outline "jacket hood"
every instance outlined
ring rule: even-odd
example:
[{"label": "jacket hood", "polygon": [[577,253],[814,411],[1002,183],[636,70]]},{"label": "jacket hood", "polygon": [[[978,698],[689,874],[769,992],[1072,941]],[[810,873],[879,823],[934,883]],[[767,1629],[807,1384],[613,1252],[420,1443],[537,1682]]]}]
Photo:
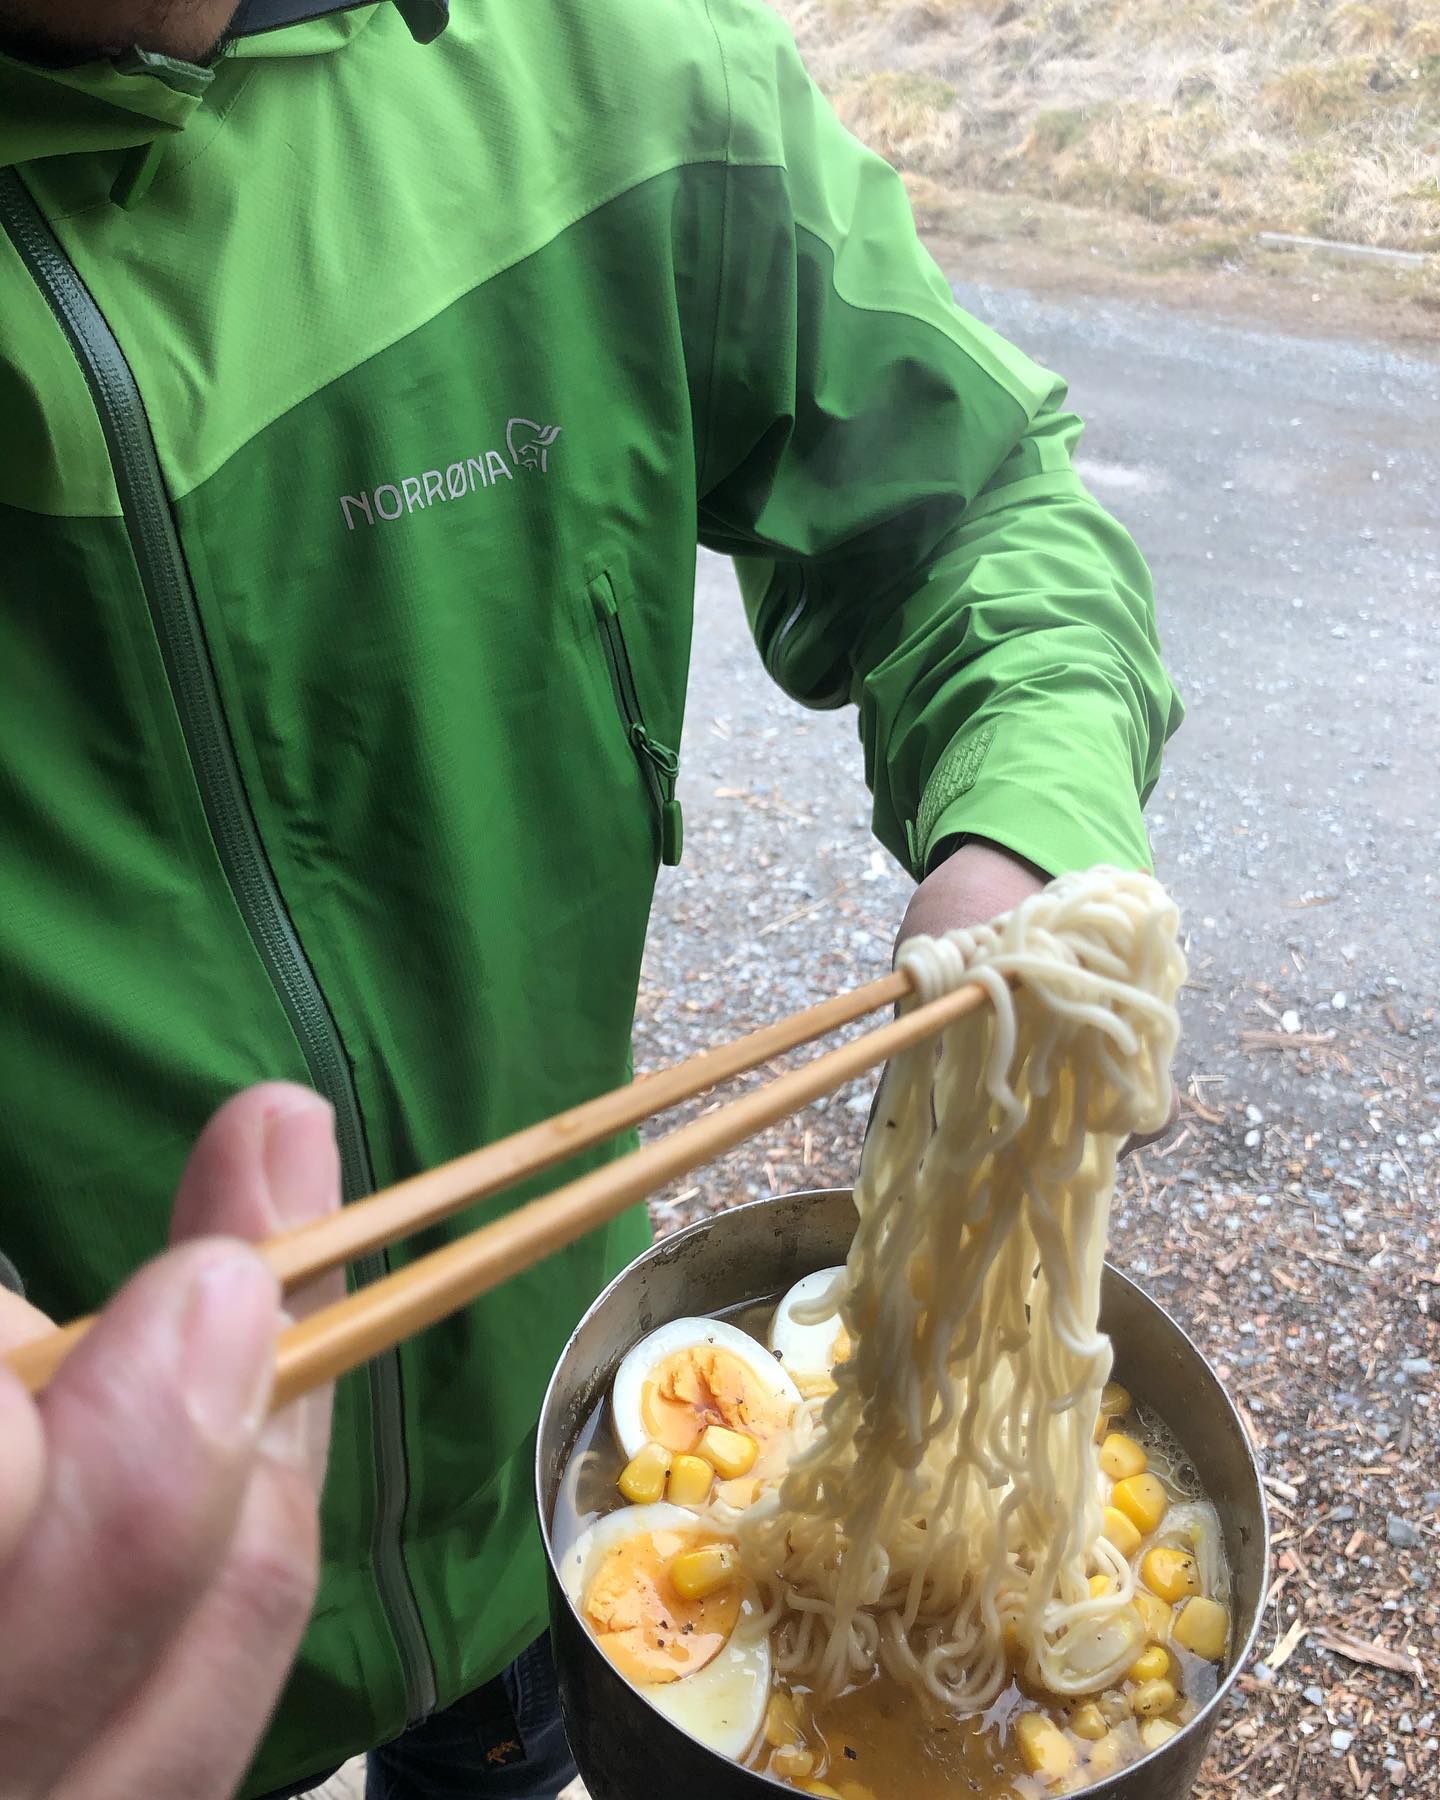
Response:
[{"label": "jacket hood", "polygon": [[[356,7],[332,0],[251,0],[237,11],[236,26],[213,65],[199,66],[138,49],[69,67],[42,67],[0,53],[0,169],[50,156],[158,145],[181,132],[203,101],[219,62],[230,58],[265,59],[319,56],[335,53],[366,27],[375,13],[375,5]],[[429,41],[444,27],[446,0],[394,0],[418,41]]]}]

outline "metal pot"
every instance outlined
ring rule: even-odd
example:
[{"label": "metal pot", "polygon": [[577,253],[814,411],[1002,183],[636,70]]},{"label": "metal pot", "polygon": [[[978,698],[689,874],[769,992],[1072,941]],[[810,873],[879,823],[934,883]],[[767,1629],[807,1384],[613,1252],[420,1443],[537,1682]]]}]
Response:
[{"label": "metal pot", "polygon": [[[676,1317],[710,1314],[780,1293],[809,1272],[844,1261],[856,1222],[849,1190],[830,1190],[759,1201],[707,1219],[660,1242],[614,1280],[578,1325],[551,1379],[537,1430],[537,1499],[547,1553],[551,1628],[565,1725],[592,1800],[648,1800],[677,1793],[689,1800],[758,1800],[795,1791],[705,1748],[659,1714],[613,1669],[572,1607],[558,1579],[549,1528],[561,1479],[581,1428],[606,1393],[621,1358],[644,1334]],[[1107,1265],[1101,1319],[1114,1342],[1116,1375],[1167,1424],[1203,1476],[1222,1523],[1232,1580],[1231,1606],[1237,1655],[1213,1699],[1176,1737],[1122,1772],[1084,1791],[1098,1800],[1182,1800],[1192,1787],[1225,1696],[1254,1647],[1267,1588],[1268,1526],[1259,1471],[1238,1416],[1208,1363],[1175,1323],[1137,1287]]]}]

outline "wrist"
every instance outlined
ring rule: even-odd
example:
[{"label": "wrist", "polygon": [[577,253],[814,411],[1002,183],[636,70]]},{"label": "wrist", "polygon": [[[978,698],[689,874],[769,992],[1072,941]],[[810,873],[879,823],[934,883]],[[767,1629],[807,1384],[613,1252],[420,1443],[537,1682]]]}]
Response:
[{"label": "wrist", "polygon": [[919,885],[908,906],[900,934],[901,939],[917,935],[938,936],[955,928],[984,922],[1010,910],[1047,883],[1048,875],[1027,859],[991,840],[970,837],[945,839],[936,850],[945,852]]}]

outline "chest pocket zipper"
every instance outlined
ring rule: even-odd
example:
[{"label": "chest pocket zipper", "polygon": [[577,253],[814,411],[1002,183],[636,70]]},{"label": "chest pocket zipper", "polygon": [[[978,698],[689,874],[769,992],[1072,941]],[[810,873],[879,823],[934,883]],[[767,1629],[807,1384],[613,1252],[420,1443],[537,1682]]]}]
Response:
[{"label": "chest pocket zipper", "polygon": [[651,798],[659,832],[662,864],[675,867],[681,859],[683,840],[682,810],[676,795],[679,761],[677,753],[654,738],[646,726],[633,670],[625,640],[617,601],[609,576],[602,574],[589,584],[588,592],[603,648],[620,717]]}]

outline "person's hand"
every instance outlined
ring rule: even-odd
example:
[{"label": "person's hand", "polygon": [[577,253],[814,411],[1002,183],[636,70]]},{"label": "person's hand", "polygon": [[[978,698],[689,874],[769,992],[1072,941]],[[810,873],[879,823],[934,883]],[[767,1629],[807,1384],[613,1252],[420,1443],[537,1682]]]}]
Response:
[{"label": "person's hand", "polygon": [[[276,1333],[284,1321],[277,1285],[265,1263],[243,1243],[310,1220],[338,1204],[339,1174],[330,1108],[304,1088],[272,1082],[238,1095],[216,1114],[196,1144],[176,1197],[170,1251],[141,1270],[109,1304],[36,1402],[0,1362],[0,1795],[13,1800],[220,1800],[237,1786],[270,1714],[312,1606],[317,1566],[317,1499],[329,1437],[329,1394],[310,1396],[266,1423]],[[49,1330],[50,1321],[18,1297],[0,1291],[0,1353]],[[302,1297],[311,1306],[335,1292],[330,1280]]]},{"label": "person's hand", "polygon": [[[998,845],[979,839],[964,842],[920,882],[909,904],[897,937],[897,949],[907,938],[922,934],[937,937],[950,930],[983,923],[1009,910],[1046,885],[1047,877],[1038,867]],[[1164,1139],[1173,1127],[1179,1111],[1178,1093],[1172,1089],[1171,1113],[1164,1126],[1156,1132],[1132,1137],[1123,1148],[1122,1155]]]}]

